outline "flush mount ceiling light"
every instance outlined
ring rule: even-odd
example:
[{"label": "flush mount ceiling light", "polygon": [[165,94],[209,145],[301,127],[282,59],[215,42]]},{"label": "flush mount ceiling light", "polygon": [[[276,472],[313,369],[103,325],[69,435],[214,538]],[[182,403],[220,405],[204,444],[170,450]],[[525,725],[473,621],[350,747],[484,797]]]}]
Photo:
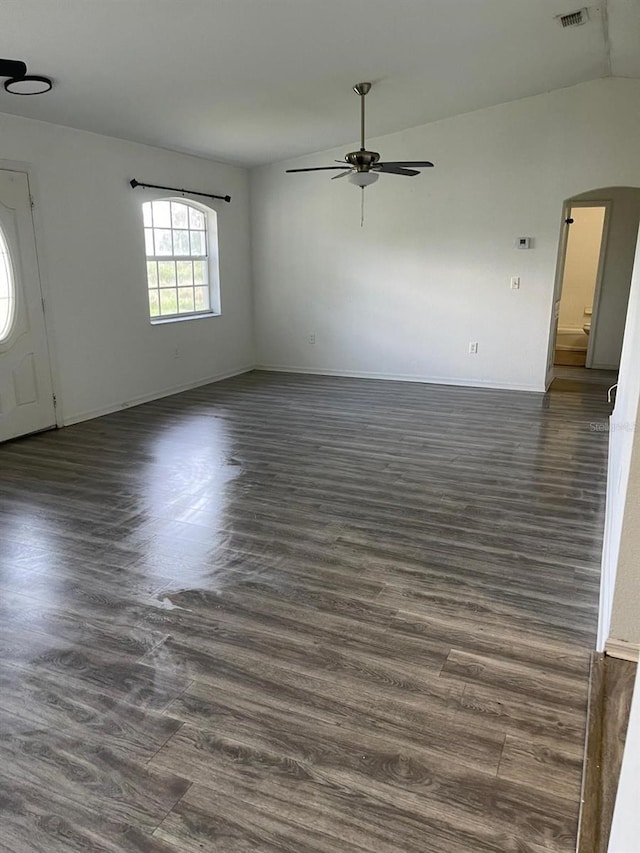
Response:
[{"label": "flush mount ceiling light", "polygon": [[0,77],[10,78],[5,81],[4,86],[5,90],[11,94],[26,95],[34,95],[46,93],[51,90],[53,84],[51,79],[43,76],[27,74],[27,66],[23,61],[4,59],[0,59]]},{"label": "flush mount ceiling light", "polygon": [[25,75],[21,77],[15,77],[5,81],[4,87],[7,92],[17,95],[35,95],[47,93],[51,90],[53,84],[51,79],[43,76],[35,75]]}]

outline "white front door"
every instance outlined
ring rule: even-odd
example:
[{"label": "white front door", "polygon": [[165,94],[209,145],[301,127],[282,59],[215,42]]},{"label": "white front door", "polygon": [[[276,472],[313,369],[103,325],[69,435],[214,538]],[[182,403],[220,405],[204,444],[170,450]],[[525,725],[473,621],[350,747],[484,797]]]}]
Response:
[{"label": "white front door", "polygon": [[52,427],[56,423],[49,357],[31,211],[31,201],[27,174],[20,172],[0,170],[0,441]]}]

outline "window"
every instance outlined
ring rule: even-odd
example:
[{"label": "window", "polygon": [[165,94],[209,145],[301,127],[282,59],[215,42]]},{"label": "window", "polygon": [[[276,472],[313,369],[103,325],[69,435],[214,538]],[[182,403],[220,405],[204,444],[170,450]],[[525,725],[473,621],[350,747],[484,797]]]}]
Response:
[{"label": "window", "polygon": [[11,259],[7,243],[2,229],[0,227],[0,343],[8,338],[12,328],[15,311],[15,289]]},{"label": "window", "polygon": [[190,203],[165,199],[143,203],[143,213],[147,266],[147,279],[150,319],[156,321],[219,313],[218,265],[217,260],[217,226],[215,213]]}]

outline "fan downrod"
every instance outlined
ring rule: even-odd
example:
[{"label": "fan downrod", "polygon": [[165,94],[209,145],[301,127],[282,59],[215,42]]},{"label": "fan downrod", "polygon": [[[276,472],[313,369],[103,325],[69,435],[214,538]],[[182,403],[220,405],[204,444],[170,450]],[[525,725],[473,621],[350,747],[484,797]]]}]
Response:
[{"label": "fan downrod", "polygon": [[362,82],[357,84],[353,87],[353,91],[360,96],[361,106],[360,115],[361,121],[361,146],[360,148],[361,152],[365,152],[365,96],[370,91],[372,83],[368,82]]}]

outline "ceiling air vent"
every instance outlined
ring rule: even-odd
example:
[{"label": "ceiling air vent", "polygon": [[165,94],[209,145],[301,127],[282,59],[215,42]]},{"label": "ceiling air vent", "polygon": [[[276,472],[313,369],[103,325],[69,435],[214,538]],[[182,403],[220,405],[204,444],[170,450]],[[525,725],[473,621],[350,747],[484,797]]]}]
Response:
[{"label": "ceiling air vent", "polygon": [[563,28],[573,27],[583,25],[588,21],[589,17],[587,8],[583,8],[567,14],[557,16],[557,19]]}]

